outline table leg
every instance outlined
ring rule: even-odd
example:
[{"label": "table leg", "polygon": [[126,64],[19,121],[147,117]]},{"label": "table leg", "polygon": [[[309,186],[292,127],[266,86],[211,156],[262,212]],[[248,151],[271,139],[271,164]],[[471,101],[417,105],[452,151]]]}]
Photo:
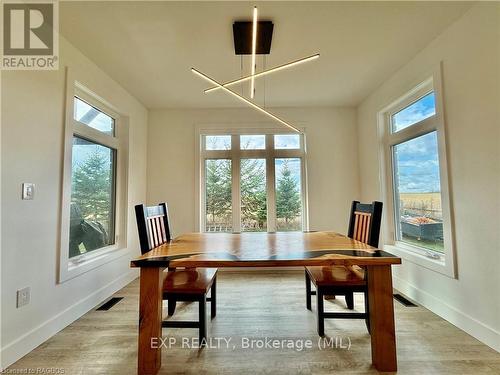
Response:
[{"label": "table leg", "polygon": [[394,316],[391,265],[378,265],[376,266],[369,266],[367,271],[370,327],[371,339],[372,363],[377,370],[382,371],[397,371],[397,365]]},{"label": "table leg", "polygon": [[140,272],[140,292],[139,315],[138,361],[138,375],[156,375],[161,366],[162,310],[162,287],[164,275],[163,268],[155,267],[143,267]]}]

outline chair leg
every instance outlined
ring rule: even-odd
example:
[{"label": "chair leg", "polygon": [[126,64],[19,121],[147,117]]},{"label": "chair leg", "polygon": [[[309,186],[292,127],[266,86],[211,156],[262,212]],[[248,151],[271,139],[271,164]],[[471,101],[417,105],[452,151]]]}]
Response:
[{"label": "chair leg", "polygon": [[347,308],[351,310],[354,309],[354,296],[353,292],[350,292],[346,294],[345,297]]},{"label": "chair leg", "polygon": [[200,347],[206,345],[207,328],[206,319],[206,295],[204,294],[200,297],[199,302],[199,341]]},{"label": "chair leg", "polygon": [[214,319],[216,315],[216,278],[214,278],[214,281],[211,288],[211,299],[210,303],[211,309],[211,319]]},{"label": "chair leg", "polygon": [[167,301],[168,309],[168,316],[172,316],[174,314],[176,307],[176,302],[175,298],[171,297],[169,297]]},{"label": "chair leg", "polygon": [[309,275],[308,275],[307,271],[305,271],[305,275],[306,293],[306,308],[309,310],[311,310],[311,283]]},{"label": "chair leg", "polygon": [[323,292],[318,288],[316,289],[317,303],[317,327],[318,335],[321,337],[325,336],[324,335],[324,311],[323,296]]},{"label": "chair leg", "polygon": [[367,329],[369,334],[371,334],[370,328],[369,309],[368,293],[365,291],[364,293],[365,309],[366,316],[365,321]]}]

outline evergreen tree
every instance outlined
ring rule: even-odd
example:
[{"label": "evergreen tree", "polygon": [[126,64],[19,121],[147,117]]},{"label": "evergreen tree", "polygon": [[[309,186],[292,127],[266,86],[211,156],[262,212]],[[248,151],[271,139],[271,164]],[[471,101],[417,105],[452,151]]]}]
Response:
[{"label": "evergreen tree", "polygon": [[112,208],[112,169],[109,163],[109,158],[96,150],[81,164],[77,165],[72,177],[72,200],[76,202],[82,214],[83,218],[94,221],[101,222],[108,222]]},{"label": "evergreen tree", "polygon": [[231,161],[223,159],[224,160],[206,160],[206,174],[205,178],[206,184],[206,213],[211,215],[211,221],[215,222],[222,220],[229,222],[232,204],[231,179]]},{"label": "evergreen tree", "polygon": [[299,193],[296,182],[288,165],[288,160],[284,160],[282,168],[282,173],[278,180],[276,192],[277,214],[277,218],[284,218],[286,223],[288,224],[289,220],[296,218],[300,214],[301,208],[301,202]]},{"label": "evergreen tree", "polygon": [[240,164],[241,170],[240,190],[241,192],[241,209],[242,221],[248,225],[255,223],[258,229],[262,229],[267,220],[266,194],[265,163],[263,159],[242,159]]}]

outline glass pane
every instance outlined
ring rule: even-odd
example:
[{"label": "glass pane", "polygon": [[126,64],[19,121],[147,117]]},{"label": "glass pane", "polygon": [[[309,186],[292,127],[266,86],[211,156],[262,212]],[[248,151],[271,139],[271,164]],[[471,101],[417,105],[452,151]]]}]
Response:
[{"label": "glass pane", "polygon": [[266,159],[241,159],[240,185],[241,193],[241,231],[267,231],[267,210],[266,187]]},{"label": "glass pane", "polygon": [[285,159],[275,159],[276,208],[276,223],[278,231],[298,231],[302,230],[302,213],[301,190],[301,158],[287,158]]},{"label": "glass pane", "polygon": [[222,135],[220,136],[206,136],[205,139],[205,146],[206,150],[230,150],[231,148],[231,136],[229,135]]},{"label": "glass pane", "polygon": [[392,116],[392,132],[397,132],[408,127],[429,117],[435,115],[435,95],[433,91],[397,113]]},{"label": "glass pane", "polygon": [[397,233],[398,240],[431,250],[444,252],[443,229],[443,220],[442,211],[437,138],[437,132],[430,133],[397,145],[393,146],[396,202],[398,210],[396,221],[399,226]]},{"label": "glass pane", "polygon": [[278,135],[274,135],[274,145],[275,149],[300,149],[300,135],[298,134],[280,134]]},{"label": "glass pane", "polygon": [[72,185],[70,215],[70,231],[69,258],[74,257],[115,243],[114,227],[115,187],[115,170],[116,150],[74,136],[72,150]]},{"label": "glass pane", "polygon": [[210,232],[232,232],[232,185],[231,160],[225,159],[205,160],[205,216],[206,226],[205,231]]},{"label": "glass pane", "polygon": [[74,99],[74,114],[75,120],[87,125],[106,134],[114,135],[114,130],[115,120],[111,117],[85,102],[76,96]]},{"label": "glass pane", "polygon": [[243,150],[262,150],[266,148],[265,141],[265,135],[244,135],[240,136],[240,149]]}]

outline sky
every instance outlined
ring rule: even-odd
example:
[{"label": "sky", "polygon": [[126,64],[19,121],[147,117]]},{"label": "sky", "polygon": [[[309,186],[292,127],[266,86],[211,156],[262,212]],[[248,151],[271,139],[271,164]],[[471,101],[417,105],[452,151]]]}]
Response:
[{"label": "sky", "polygon": [[107,134],[113,134],[114,128],[114,119],[106,114],[94,108],[85,102],[79,99],[80,98],[75,98],[74,116],[76,120],[84,123],[91,127],[100,131]]},{"label": "sky", "polygon": [[[280,134],[275,136],[275,149],[300,149],[300,136],[297,134]],[[206,136],[206,150],[229,150],[231,147],[231,135],[223,135],[209,136]],[[241,149],[265,149],[265,135],[240,135],[240,143]]]},{"label": "sky", "polygon": [[431,92],[407,107],[393,115],[392,122],[393,127],[393,131],[396,132],[406,128],[417,122],[427,118],[435,114],[435,97],[434,92]]},{"label": "sky", "polygon": [[[437,133],[434,131],[400,144],[394,147],[394,158],[397,171],[397,181],[399,185],[399,191],[402,193],[417,193],[440,192],[439,165],[437,139]],[[393,116],[393,127],[394,131],[399,131],[435,114],[435,101],[434,94],[430,93],[408,107]]]}]

